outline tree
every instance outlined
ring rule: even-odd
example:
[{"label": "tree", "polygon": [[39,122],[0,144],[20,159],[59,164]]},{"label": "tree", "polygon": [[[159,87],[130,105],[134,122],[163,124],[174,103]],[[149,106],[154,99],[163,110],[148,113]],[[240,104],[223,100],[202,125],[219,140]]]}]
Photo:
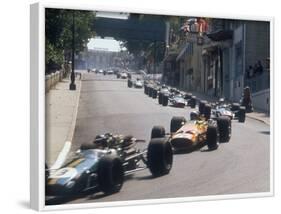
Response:
[{"label": "tree", "polygon": [[83,50],[86,46],[90,38],[94,36],[93,22],[95,18],[95,13],[92,11],[65,10],[65,9],[46,9],[45,34],[45,47],[46,74],[61,66],[65,60],[70,61],[71,59],[70,54],[72,51],[72,30],[73,17],[75,24],[75,37],[74,35],[75,43],[75,52],[77,53]]}]

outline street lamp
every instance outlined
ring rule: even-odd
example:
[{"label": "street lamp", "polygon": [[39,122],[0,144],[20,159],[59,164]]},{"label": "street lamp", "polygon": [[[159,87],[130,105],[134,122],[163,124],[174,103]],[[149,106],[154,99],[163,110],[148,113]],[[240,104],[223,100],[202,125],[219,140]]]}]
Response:
[{"label": "street lamp", "polygon": [[71,82],[69,88],[71,90],[76,90],[75,78],[74,67],[74,62],[75,58],[74,60],[75,50],[75,19],[74,21],[75,16],[75,12],[73,9],[72,18],[72,69],[70,79],[71,77]]}]

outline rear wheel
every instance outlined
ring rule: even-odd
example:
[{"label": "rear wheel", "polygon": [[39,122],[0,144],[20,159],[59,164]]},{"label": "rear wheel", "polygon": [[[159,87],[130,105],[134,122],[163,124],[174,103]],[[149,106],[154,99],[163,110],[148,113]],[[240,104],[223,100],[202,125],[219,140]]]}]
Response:
[{"label": "rear wheel", "polygon": [[152,94],[152,98],[155,99],[157,98],[157,90],[155,89],[153,89]]},{"label": "rear wheel", "polygon": [[212,105],[206,104],[204,108],[204,115],[206,119],[206,120],[210,119],[211,115],[211,106]]},{"label": "rear wheel", "polygon": [[170,132],[173,133],[180,129],[186,122],[186,119],[183,117],[178,117],[176,116],[172,118],[170,124]]},{"label": "rear wheel", "polygon": [[192,111],[190,114],[190,120],[198,120],[199,116],[199,112],[196,111]]},{"label": "rear wheel", "polygon": [[245,122],[246,114],[246,108],[244,106],[240,106],[239,108],[238,115],[238,121],[244,123]]},{"label": "rear wheel", "polygon": [[222,116],[217,119],[218,128],[219,132],[219,141],[222,142],[228,142],[230,140],[231,136],[231,120],[230,118],[226,116]]},{"label": "rear wheel", "polygon": [[173,159],[173,153],[171,143],[164,138],[154,138],[153,140],[152,138],[148,146],[147,159],[147,164],[153,176],[158,177],[156,176],[161,176],[169,173],[172,167]]},{"label": "rear wheel", "polygon": [[163,99],[163,94],[160,92],[159,91],[158,102],[161,106],[162,105]]},{"label": "rear wheel", "polygon": [[186,93],[184,97],[184,98],[188,100],[191,99],[192,95],[192,93]]},{"label": "rear wheel", "polygon": [[162,100],[162,104],[163,106],[167,106],[169,101],[168,95],[163,95]]},{"label": "rear wheel", "polygon": [[232,103],[231,110],[232,111],[238,111],[240,106],[240,104],[238,103]]},{"label": "rear wheel", "polygon": [[98,147],[96,143],[93,143],[89,144],[91,143],[86,144],[88,143],[83,143],[82,145],[81,143],[80,150],[96,149],[98,148],[96,147]]},{"label": "rear wheel", "polygon": [[147,91],[147,87],[148,86],[144,85],[144,94],[148,94]]},{"label": "rear wheel", "polygon": [[189,101],[190,106],[191,108],[195,108],[196,106],[196,96],[192,96],[190,100]]},{"label": "rear wheel", "polygon": [[148,93],[149,97],[152,97],[153,93],[153,88],[149,87],[148,89]]},{"label": "rear wheel", "polygon": [[207,103],[207,101],[205,100],[201,100],[199,103],[199,111],[201,115],[204,114],[205,114],[205,106]]},{"label": "rear wheel", "polygon": [[213,125],[209,125],[207,129],[207,140],[206,138],[207,142],[207,145],[209,150],[214,150],[218,148],[217,137],[217,127]]},{"label": "rear wheel", "polygon": [[164,138],[165,136],[165,128],[162,126],[155,126],[152,128],[151,135],[151,139],[156,138]]},{"label": "rear wheel", "polygon": [[111,194],[117,192],[119,192],[122,187],[124,180],[124,170],[122,164],[122,163],[119,157],[112,155],[106,155],[100,159],[98,166],[98,183],[101,191],[102,191],[106,194]]}]

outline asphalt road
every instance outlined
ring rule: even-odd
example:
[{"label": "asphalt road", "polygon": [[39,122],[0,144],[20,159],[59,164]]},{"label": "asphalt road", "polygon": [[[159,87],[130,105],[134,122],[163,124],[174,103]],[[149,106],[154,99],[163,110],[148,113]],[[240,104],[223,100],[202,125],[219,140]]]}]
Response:
[{"label": "asphalt road", "polygon": [[[232,137],[229,143],[221,144],[218,150],[208,152],[203,148],[192,153],[175,155],[172,171],[168,175],[155,179],[151,177],[149,170],[142,171],[127,179],[122,189],[119,193],[108,196],[105,196],[101,193],[85,195],[80,198],[71,199],[66,203],[84,203],[110,201],[119,201],[145,199],[152,199],[226,194],[266,192],[270,190],[270,130],[269,126],[258,121],[247,118],[245,123],[232,122]],[[183,109],[171,107],[163,107],[158,105],[157,101],[150,98],[143,93],[143,89],[131,89],[127,88],[127,81],[118,79],[114,76],[107,76],[92,74],[85,74],[83,79],[77,121],[72,149],[77,150],[82,143],[92,142],[96,135],[108,132],[114,133],[131,134],[140,139],[144,139],[148,142],[153,125],[163,125],[168,132],[170,121],[173,116],[184,116],[189,117],[190,108],[186,107]],[[138,146],[145,148],[148,143],[143,143]]]}]

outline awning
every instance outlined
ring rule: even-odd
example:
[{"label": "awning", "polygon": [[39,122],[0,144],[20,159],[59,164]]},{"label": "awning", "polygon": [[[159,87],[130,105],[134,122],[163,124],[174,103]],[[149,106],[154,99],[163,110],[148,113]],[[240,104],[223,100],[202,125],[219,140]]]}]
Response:
[{"label": "awning", "polygon": [[178,55],[176,59],[176,61],[178,61],[183,57],[187,50],[190,45],[188,42],[182,49]]},{"label": "awning", "polygon": [[187,47],[187,46],[186,44],[182,50],[181,50],[176,59],[176,61],[180,60],[180,59],[184,54]]},{"label": "awning", "polygon": [[163,59],[164,63],[166,61],[172,61],[176,60],[176,58],[178,54],[179,53],[170,53]]},{"label": "awning", "polygon": [[207,35],[211,40],[216,41],[221,41],[228,40],[233,38],[233,31],[231,30],[219,30],[208,34]]}]

